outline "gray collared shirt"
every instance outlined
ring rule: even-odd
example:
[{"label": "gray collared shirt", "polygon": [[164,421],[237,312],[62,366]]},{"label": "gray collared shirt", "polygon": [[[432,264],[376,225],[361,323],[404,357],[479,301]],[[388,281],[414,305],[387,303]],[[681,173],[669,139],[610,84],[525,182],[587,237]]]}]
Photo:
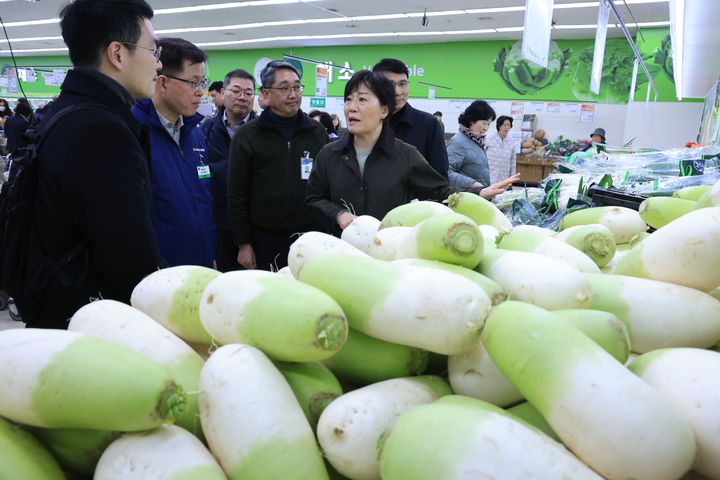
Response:
[{"label": "gray collared shirt", "polygon": [[243,125],[249,121],[250,113],[234,127],[231,124],[227,116],[227,112],[225,109],[223,112],[223,122],[230,137],[232,138],[239,128]]},{"label": "gray collared shirt", "polygon": [[176,143],[180,146],[180,128],[184,125],[184,121],[182,115],[181,115],[176,123],[172,122],[157,112],[158,117],[160,121],[163,126],[168,132]]}]

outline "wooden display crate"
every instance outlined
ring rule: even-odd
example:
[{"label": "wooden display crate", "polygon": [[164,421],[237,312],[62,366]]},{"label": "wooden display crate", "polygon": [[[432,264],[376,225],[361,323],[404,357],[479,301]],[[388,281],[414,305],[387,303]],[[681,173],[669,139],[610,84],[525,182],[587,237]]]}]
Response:
[{"label": "wooden display crate", "polygon": [[557,157],[547,156],[526,156],[518,154],[516,157],[516,171],[521,174],[521,181],[526,182],[540,182],[550,174],[558,169],[552,164],[558,161]]}]

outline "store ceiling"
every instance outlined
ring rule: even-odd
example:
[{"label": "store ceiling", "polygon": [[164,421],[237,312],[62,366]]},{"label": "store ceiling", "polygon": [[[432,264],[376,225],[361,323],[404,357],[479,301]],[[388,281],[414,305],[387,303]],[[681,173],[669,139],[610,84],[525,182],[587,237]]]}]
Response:
[{"label": "store ceiling", "polygon": [[[455,41],[517,39],[522,37],[525,0],[446,0],[439,2],[423,0],[256,0],[241,2],[224,2],[220,0],[149,0],[156,13],[153,23],[158,36],[181,36],[208,50],[270,48],[300,46],[446,42]],[[58,23],[14,26],[12,23],[55,18],[66,0],[40,0],[34,3],[24,0],[0,0],[0,15],[5,23],[16,55],[43,55],[64,53]],[[594,38],[597,19],[597,1],[555,0],[554,20],[556,24],[553,39],[573,39]],[[667,1],[626,0],[637,22],[669,22],[669,13]],[[162,9],[215,5],[219,4],[247,6],[180,13],[162,13]],[[626,24],[632,24],[633,20],[623,0],[615,0]],[[0,31],[0,55],[8,55],[7,43]],[[609,37],[623,36],[619,28],[609,28]],[[378,18],[373,16],[409,14],[404,18]],[[422,15],[426,8],[429,22],[427,26],[422,26]],[[487,11],[514,6],[516,11]],[[209,28],[205,31],[191,31],[198,28]],[[458,10],[472,10],[468,12],[451,13]],[[576,8],[562,8],[571,5]]]}]

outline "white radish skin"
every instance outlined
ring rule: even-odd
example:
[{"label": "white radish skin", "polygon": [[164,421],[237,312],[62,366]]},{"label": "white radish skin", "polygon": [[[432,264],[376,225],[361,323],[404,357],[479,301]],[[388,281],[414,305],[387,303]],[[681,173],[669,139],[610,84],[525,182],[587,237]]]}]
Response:
[{"label": "white radish skin", "polygon": [[590,281],[593,292],[592,309],[605,311],[616,314],[628,327],[631,337],[631,345],[634,352],[643,353],[662,348],[673,347],[687,347],[708,348],[720,340],[720,301],[698,290],[669,283],[640,278],[616,275],[596,275],[590,274],[585,277]]},{"label": "white radish skin", "polygon": [[366,254],[370,254],[371,245],[380,225],[380,220],[368,215],[363,215],[355,218],[342,232],[341,239],[355,247]]},{"label": "white radish skin", "polygon": [[288,265],[294,278],[298,278],[302,268],[307,261],[317,256],[328,254],[338,254],[363,257],[367,257],[367,255],[350,244],[331,235],[320,232],[312,231],[302,234],[290,247],[288,257]]},{"label": "white radish skin", "polygon": [[496,249],[487,249],[484,257],[478,269],[482,273],[500,285],[512,298],[534,304],[549,310],[588,308],[592,298],[590,284],[577,269],[556,260],[534,253]]},{"label": "white radish skin", "polygon": [[437,376],[433,381],[442,387],[435,389],[412,378],[398,378],[377,383],[352,391],[337,398],[324,410],[318,423],[317,432],[318,440],[327,459],[338,472],[352,480],[380,480],[380,471],[377,456],[377,443],[381,436],[401,413],[415,406],[434,402],[441,395],[447,395],[452,393],[449,387]]},{"label": "white radish skin", "polygon": [[[200,388],[203,392],[199,397],[202,425],[211,450],[231,480],[251,480],[276,479],[301,480],[310,479],[327,480],[327,474],[311,428],[291,389],[282,375],[267,357],[254,347],[234,344],[221,347],[212,354],[201,371]],[[268,458],[278,458],[278,462],[267,462]]]},{"label": "white radish skin", "polygon": [[199,480],[222,480],[226,478],[220,466],[203,444],[190,433],[176,426],[165,425],[151,431],[123,436],[109,445],[100,458],[92,480],[171,480],[177,478],[191,478]]},{"label": "white radish skin", "polygon": [[675,349],[658,350],[638,357],[629,368],[666,397],[677,411],[683,415],[691,426],[697,442],[698,451],[693,469],[713,479],[720,478],[720,436],[718,432],[720,428],[720,353],[701,349],[679,348]]},{"label": "white radish skin", "polygon": [[286,266],[277,271],[276,273],[282,275],[292,277],[294,278],[290,269],[289,266]]},{"label": "white radish skin", "polygon": [[478,225],[478,228],[485,241],[485,245],[495,245],[496,239],[500,232],[497,228],[491,225]]},{"label": "white radish skin", "polygon": [[558,239],[532,231],[526,230],[518,230],[517,228],[503,238],[498,245],[501,249],[517,251],[523,251],[538,254],[556,260],[573,267],[582,272],[589,273],[600,273],[599,267],[586,255],[580,251]]},{"label": "white radish skin", "polygon": [[505,377],[492,360],[481,342],[477,342],[473,349],[458,355],[448,356],[448,375],[449,381],[455,393],[478,399],[504,408],[515,404],[523,400],[523,396],[511,382]]},{"label": "white radish skin", "polygon": [[370,248],[369,255],[377,259],[390,261],[397,259],[397,253],[406,236],[413,232],[413,227],[387,227],[379,230],[373,239]]},{"label": "white radish skin", "polygon": [[536,233],[542,235],[546,237],[552,237],[557,233],[550,229],[541,227],[534,225],[522,225],[522,224],[514,227],[512,231],[528,231]]},{"label": "white radish skin", "polygon": [[607,227],[612,233],[615,238],[616,244],[621,244],[629,242],[633,237],[639,233],[648,231],[648,227],[637,211],[624,207],[612,206],[614,207],[596,207],[577,211],[565,216],[561,225],[562,230],[571,226],[593,224],[601,224]]}]

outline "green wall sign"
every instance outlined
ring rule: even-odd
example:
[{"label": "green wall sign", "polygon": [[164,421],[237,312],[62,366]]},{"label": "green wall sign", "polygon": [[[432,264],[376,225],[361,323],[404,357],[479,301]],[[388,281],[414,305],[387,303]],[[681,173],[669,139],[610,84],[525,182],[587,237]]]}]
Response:
[{"label": "green wall sign", "polygon": [[310,107],[315,108],[325,108],[326,104],[326,98],[316,98],[314,97],[310,99]]},{"label": "green wall sign", "polygon": [[[410,69],[411,97],[427,98],[429,87],[419,82],[443,86],[450,89],[437,89],[435,94],[438,99],[466,98],[613,103],[627,103],[629,96],[633,59],[632,51],[624,39],[610,39],[607,43],[600,96],[589,92],[590,75],[594,40],[558,40],[551,43],[550,61],[547,69],[537,67],[519,57],[520,41],[484,41],[399,45],[375,45],[208,51],[209,76],[213,80],[221,80],[225,73],[236,68],[243,68],[258,77],[260,71],[268,61],[290,55],[333,64],[328,81],[328,96],[343,96],[345,84],[356,70],[372,68],[383,56],[402,59]],[[669,52],[668,29],[650,29],[643,32],[641,47],[659,93],[658,101],[676,101]],[[67,57],[20,57],[17,65],[69,65]],[[314,67],[311,63],[292,60],[303,68],[306,91],[313,92],[315,87]],[[57,94],[58,87],[49,87],[40,82],[25,84],[28,94]],[[647,83],[645,76],[639,73],[636,90],[638,100],[644,100]],[[0,58],[0,65],[10,62],[5,58]]]}]

